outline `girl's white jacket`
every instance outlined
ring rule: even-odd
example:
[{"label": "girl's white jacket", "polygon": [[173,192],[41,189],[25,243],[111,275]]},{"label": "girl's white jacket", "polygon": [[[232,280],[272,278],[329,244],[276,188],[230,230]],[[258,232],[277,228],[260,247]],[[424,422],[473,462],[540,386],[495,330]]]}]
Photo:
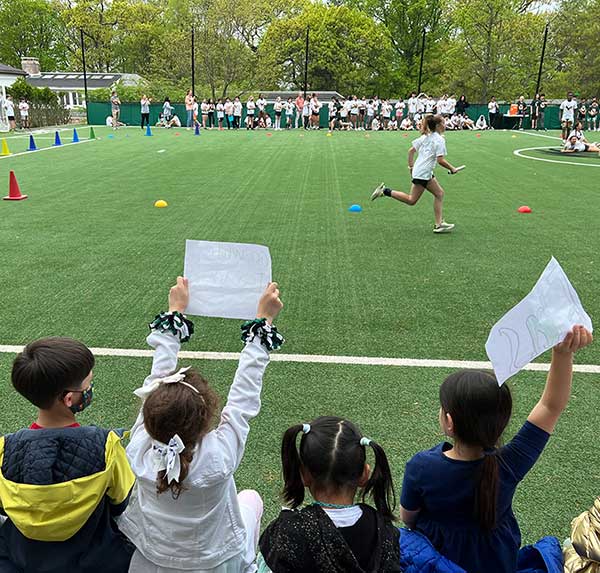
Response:
[{"label": "girl's white jacket", "polygon": [[[128,507],[119,522],[119,527],[135,545],[145,558],[162,567],[194,571],[217,570],[226,561],[241,554],[245,546],[246,534],[239,508],[234,474],[241,461],[249,431],[249,421],[259,413],[263,374],[269,361],[269,353],[256,338],[246,344],[241,354],[237,371],[217,428],[204,436],[197,447],[184,483],[186,488],[175,501],[168,491],[158,496],[156,490],[156,476],[152,455],[152,440],[145,429],[141,409],[131,433],[131,439],[126,452],[137,481]],[[180,344],[178,338],[168,332],[153,331],[147,338],[148,344],[155,349],[151,373],[144,382],[145,386],[156,378],[165,376],[175,371]]]}]

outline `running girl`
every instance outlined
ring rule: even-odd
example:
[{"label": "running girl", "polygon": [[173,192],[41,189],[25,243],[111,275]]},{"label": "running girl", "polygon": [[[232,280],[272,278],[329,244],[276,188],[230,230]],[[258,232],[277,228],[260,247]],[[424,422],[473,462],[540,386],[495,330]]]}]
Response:
[{"label": "running girl", "polygon": [[512,500],[518,485],[537,462],[569,400],[571,389],[574,353],[592,342],[592,335],[583,326],[575,326],[562,342],[554,347],[550,369],[542,396],[515,437],[502,448],[496,446],[511,417],[512,399],[508,384],[499,386],[494,375],[485,371],[462,370],[450,375],[441,386],[439,420],[442,431],[452,439],[453,443],[444,442],[431,449],[416,454],[406,465],[401,501],[401,518],[408,527],[424,534],[441,554],[466,571],[473,573],[515,573],[521,536],[512,508]]},{"label": "running girl", "polygon": [[[283,497],[292,510],[284,509],[276,520],[267,527],[260,539],[260,549],[265,562],[272,571],[292,573],[371,572],[385,573],[400,572],[399,531],[392,525],[395,497],[392,478],[387,458],[381,446],[363,435],[359,428],[351,422],[337,417],[329,416],[317,418],[309,424],[299,424],[291,427],[284,434],[281,452],[284,486]],[[304,503],[306,487],[310,492],[315,503],[297,509]],[[366,460],[368,447],[372,450],[375,461],[373,472]],[[371,496],[375,507],[365,504],[365,499]],[[357,503],[356,497],[359,489],[362,503]],[[298,449],[296,443],[298,434],[302,435]]]},{"label": "running girl", "polygon": [[[375,189],[371,196],[372,201],[383,196],[391,197],[410,206],[416,205],[426,189],[434,195],[434,214],[435,224],[433,233],[448,233],[454,228],[454,224],[446,223],[443,218],[443,207],[444,191],[433,174],[436,162],[454,174],[458,171],[444,157],[447,152],[444,138],[442,136],[445,130],[444,119],[439,115],[429,115],[422,118],[421,137],[413,141],[408,154],[408,165],[412,175],[412,185],[410,194],[399,191],[395,191],[387,187],[383,183]],[[416,162],[413,156],[418,152]]]}]

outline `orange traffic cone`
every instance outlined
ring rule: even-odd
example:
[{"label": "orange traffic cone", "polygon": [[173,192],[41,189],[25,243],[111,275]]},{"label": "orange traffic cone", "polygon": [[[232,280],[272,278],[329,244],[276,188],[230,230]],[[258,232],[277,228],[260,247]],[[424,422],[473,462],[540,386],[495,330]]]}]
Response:
[{"label": "orange traffic cone", "polygon": [[9,200],[16,201],[26,199],[28,195],[22,195],[17,181],[14,172],[10,170],[9,181],[9,195],[2,198],[5,200]]}]

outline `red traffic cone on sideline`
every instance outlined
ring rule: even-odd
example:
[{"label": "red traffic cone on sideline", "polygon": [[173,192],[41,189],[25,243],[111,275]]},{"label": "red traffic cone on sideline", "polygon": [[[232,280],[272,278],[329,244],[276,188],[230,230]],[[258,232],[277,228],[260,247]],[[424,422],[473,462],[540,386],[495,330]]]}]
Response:
[{"label": "red traffic cone on sideline", "polygon": [[28,195],[22,195],[17,181],[14,172],[10,170],[9,179],[9,195],[2,198],[5,200],[9,200],[16,201],[26,199]]}]

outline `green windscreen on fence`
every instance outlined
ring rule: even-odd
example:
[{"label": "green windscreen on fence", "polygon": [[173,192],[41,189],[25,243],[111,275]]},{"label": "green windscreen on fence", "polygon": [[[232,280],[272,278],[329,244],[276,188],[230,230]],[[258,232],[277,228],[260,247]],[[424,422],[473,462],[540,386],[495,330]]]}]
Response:
[{"label": "green windscreen on fence", "polygon": [[[88,107],[89,123],[95,125],[105,125],[107,117],[111,117],[111,103],[89,102]],[[141,125],[141,109],[139,103],[121,103],[120,120],[128,125]],[[559,106],[548,106],[545,115],[545,129],[560,129]],[[487,122],[488,114],[487,104],[471,104],[467,111],[468,116],[475,121],[483,114]],[[176,103],[172,105],[174,112],[181,120],[182,126],[186,126],[186,112],[184,103]],[[162,109],[162,104],[150,104],[150,125],[156,124]],[[503,117],[501,126],[508,129],[518,127],[518,118]],[[320,127],[328,127],[328,108],[327,104],[322,107],[320,115]],[[527,129],[531,125],[529,116],[523,121],[523,127]],[[273,107],[271,103],[267,107],[267,112],[274,119]],[[501,113],[504,114],[508,111],[509,105],[501,105]],[[247,115],[244,107],[243,118]],[[281,125],[284,125],[284,118]]]}]

